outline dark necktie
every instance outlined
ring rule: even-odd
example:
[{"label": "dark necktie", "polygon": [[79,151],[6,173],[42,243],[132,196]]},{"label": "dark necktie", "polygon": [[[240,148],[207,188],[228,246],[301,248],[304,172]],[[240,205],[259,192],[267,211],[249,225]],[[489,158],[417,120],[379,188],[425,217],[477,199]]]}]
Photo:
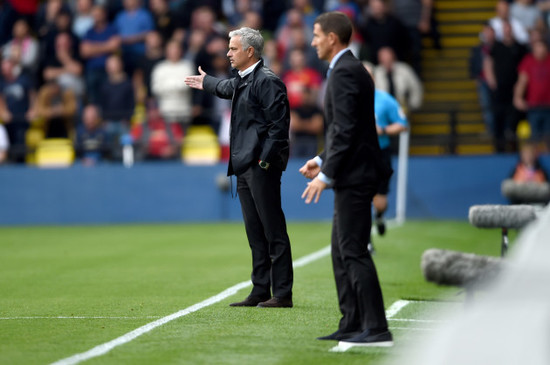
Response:
[{"label": "dark necktie", "polygon": [[386,76],[387,74],[388,87],[388,93],[395,97],[395,86],[393,81],[392,72],[391,70],[388,70]]}]

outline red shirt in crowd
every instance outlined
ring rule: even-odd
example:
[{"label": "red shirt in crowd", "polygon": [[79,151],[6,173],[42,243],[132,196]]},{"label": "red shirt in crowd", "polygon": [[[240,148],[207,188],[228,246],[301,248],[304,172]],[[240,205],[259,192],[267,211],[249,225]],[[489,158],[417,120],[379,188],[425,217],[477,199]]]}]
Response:
[{"label": "red shirt in crowd", "polygon": [[303,93],[304,89],[308,88],[312,90],[316,90],[319,89],[322,83],[322,78],[319,72],[314,69],[306,68],[305,69],[298,71],[289,70],[283,77],[283,81],[287,87],[287,91],[290,108],[294,109],[301,106],[303,103]]},{"label": "red shirt in crowd", "polygon": [[9,2],[16,11],[22,14],[34,14],[37,12],[38,6],[38,0],[10,0]]},{"label": "red shirt in crowd", "polygon": [[532,54],[529,54],[524,57],[519,66],[518,69],[520,73],[524,73],[528,76],[528,80],[526,96],[526,100],[529,106],[532,107],[550,106],[550,53],[544,60],[536,60]]}]

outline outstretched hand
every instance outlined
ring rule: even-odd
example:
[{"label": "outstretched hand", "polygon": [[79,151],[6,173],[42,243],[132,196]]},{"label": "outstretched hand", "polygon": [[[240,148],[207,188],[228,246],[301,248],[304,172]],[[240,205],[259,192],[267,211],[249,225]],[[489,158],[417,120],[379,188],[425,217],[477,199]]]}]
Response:
[{"label": "outstretched hand", "polygon": [[203,84],[204,78],[207,74],[202,70],[201,66],[198,67],[199,75],[191,76],[187,76],[184,81],[187,86],[200,90],[203,90]]}]

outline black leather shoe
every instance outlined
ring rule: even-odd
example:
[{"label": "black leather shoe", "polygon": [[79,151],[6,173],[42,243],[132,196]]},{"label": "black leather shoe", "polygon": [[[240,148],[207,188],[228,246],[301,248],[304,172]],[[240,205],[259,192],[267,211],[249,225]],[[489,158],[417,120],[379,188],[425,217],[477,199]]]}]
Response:
[{"label": "black leather shoe", "polygon": [[266,301],[258,303],[257,307],[270,308],[289,308],[293,307],[293,303],[291,299],[272,297],[272,298]]},{"label": "black leather shoe", "polygon": [[266,300],[265,298],[262,298],[254,296],[249,296],[244,300],[240,302],[231,303],[230,306],[235,307],[255,307],[260,303]]},{"label": "black leather shoe", "polygon": [[339,342],[339,345],[357,346],[384,347],[389,347],[393,346],[393,340],[391,332],[390,333],[387,329],[380,331],[367,330],[356,336]]},{"label": "black leather shoe", "polygon": [[338,329],[337,331],[331,334],[326,336],[322,336],[317,338],[319,340],[329,340],[340,341],[348,339],[356,336],[360,334],[360,332],[342,332]]}]

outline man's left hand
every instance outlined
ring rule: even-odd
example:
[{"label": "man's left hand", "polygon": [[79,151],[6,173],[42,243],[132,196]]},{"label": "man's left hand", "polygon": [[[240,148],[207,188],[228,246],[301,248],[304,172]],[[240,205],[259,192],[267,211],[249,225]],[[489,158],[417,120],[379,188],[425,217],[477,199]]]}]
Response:
[{"label": "man's left hand", "polygon": [[316,204],[319,200],[322,192],[328,185],[322,181],[317,177],[310,182],[309,182],[301,197],[303,200],[305,197],[305,203],[307,204],[311,203],[312,199]]}]

